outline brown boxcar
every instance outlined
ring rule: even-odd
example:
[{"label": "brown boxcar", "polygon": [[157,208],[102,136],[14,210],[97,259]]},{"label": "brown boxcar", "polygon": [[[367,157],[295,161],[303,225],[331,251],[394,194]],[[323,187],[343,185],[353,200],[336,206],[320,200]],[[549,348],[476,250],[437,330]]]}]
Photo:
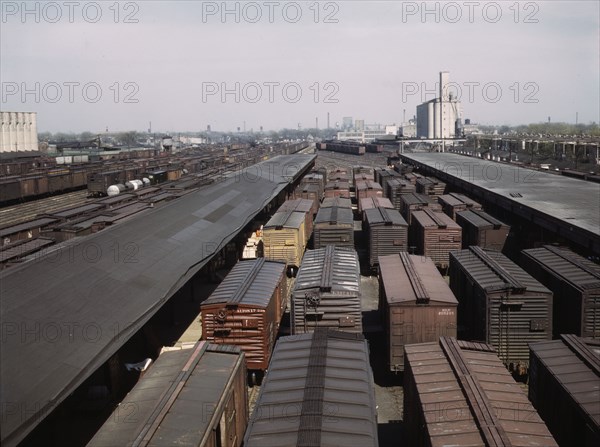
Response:
[{"label": "brown boxcar", "polygon": [[332,181],[327,183],[324,193],[324,197],[337,197],[350,198],[350,193],[349,182],[345,181]]},{"label": "brown boxcar", "polygon": [[475,210],[469,210],[456,213],[456,221],[462,228],[462,239],[463,248],[467,248],[472,245],[476,245],[488,249],[502,251],[510,231],[510,227],[483,211]]},{"label": "brown boxcar", "polygon": [[395,254],[408,250],[408,225],[397,210],[393,209],[379,208],[373,208],[365,211],[365,227],[367,231],[369,258],[369,263],[372,268],[377,264],[379,256]]},{"label": "brown boxcar", "polygon": [[324,191],[325,185],[325,180],[323,174],[317,173],[307,173],[301,181],[301,184],[308,185],[313,184],[318,186],[319,190],[320,197],[322,197]]},{"label": "brown boxcar", "polygon": [[201,341],[191,348],[164,351],[144,373],[142,377],[90,441],[88,447],[179,445],[206,447],[241,447],[249,416],[248,405],[247,379],[243,353],[238,347],[211,344]]},{"label": "brown boxcar", "polygon": [[427,208],[420,211],[414,211],[412,214],[412,222],[410,225],[410,243],[416,247],[416,253],[426,256],[431,258],[438,267],[445,268],[448,266],[449,252],[453,250],[460,250],[462,247],[462,228],[448,216],[441,212],[435,212]]},{"label": "brown boxcar", "polygon": [[454,220],[456,220],[456,213],[461,211],[472,210],[482,210],[482,205],[463,194],[453,193],[445,194],[438,197],[438,201],[441,205],[443,211]]},{"label": "brown boxcar", "polygon": [[265,261],[263,257],[258,259],[238,262],[209,298],[201,304],[202,328],[202,338],[212,343],[239,345],[246,355],[246,362],[248,369],[264,371],[267,367],[275,341],[282,315],[285,309],[286,288],[285,263]]},{"label": "brown boxcar", "polygon": [[571,446],[591,447],[600,445],[600,358],[598,354],[600,350],[600,341],[582,338],[572,335],[561,335],[560,339],[530,344],[529,398],[560,445]]},{"label": "brown boxcar", "polygon": [[557,443],[517,382],[513,379],[495,354],[493,347],[485,344],[460,341],[450,337],[443,337],[437,342],[409,345],[405,347],[403,445],[414,447],[454,446],[459,447],[489,446],[504,447],[558,447]]},{"label": "brown boxcar", "polygon": [[360,293],[360,267],[357,253],[352,249],[330,246],[315,250],[307,250],[298,273],[292,294],[291,315],[292,334],[310,332],[319,327],[327,327],[352,332],[362,332],[362,319]]},{"label": "brown boxcar", "polygon": [[362,212],[360,201],[361,199],[369,197],[383,197],[383,191],[381,186],[379,183],[370,181],[366,181],[360,182],[356,185],[356,197],[358,205],[358,209],[359,213]]},{"label": "brown boxcar", "polygon": [[459,301],[458,318],[458,335],[460,339],[481,340],[494,346],[504,363],[519,374],[523,374],[526,370],[529,358],[528,343],[550,340],[552,336],[552,292],[545,287],[501,253],[473,246],[466,250],[450,252],[450,287]]},{"label": "brown boxcar", "polygon": [[319,208],[327,208],[336,207],[352,209],[351,199],[347,198],[339,197],[328,197],[324,198]]},{"label": "brown boxcar", "polygon": [[265,380],[262,386],[244,438],[244,447],[291,446],[318,447],[343,446],[378,447],[377,416],[374,382],[369,360],[369,349],[363,335],[332,331],[322,328],[314,333],[283,337],[278,342]]},{"label": "brown boxcar", "polygon": [[319,211],[315,207],[314,201],[307,199],[291,199],[283,203],[278,210],[278,212],[287,212],[292,211],[297,212],[301,212],[305,214],[305,247],[312,234],[313,228],[313,220],[314,216]]},{"label": "brown boxcar", "polygon": [[374,179],[373,175],[368,173],[362,172],[354,172],[353,175],[353,185],[356,187],[360,182],[374,181]]},{"label": "brown boxcar", "polygon": [[365,211],[369,209],[377,208],[394,209],[394,207],[389,199],[384,197],[377,197],[373,198],[369,197],[370,198],[365,198],[360,200],[360,206],[362,210],[361,216],[364,224],[366,217]]},{"label": "brown boxcar", "polygon": [[434,211],[441,211],[441,205],[426,195],[414,193],[400,195],[400,212],[408,223],[410,226],[412,223],[412,212],[426,209],[430,209]]},{"label": "brown boxcar", "polygon": [[325,208],[321,207],[315,219],[313,231],[314,237],[313,241],[315,249],[321,248],[327,245],[345,246],[354,248],[354,227],[353,214],[351,209],[343,207],[333,207]]},{"label": "brown boxcar", "polygon": [[424,194],[436,198],[444,194],[446,186],[445,183],[433,177],[421,177],[416,180],[416,189],[417,193]]},{"label": "brown boxcar", "polygon": [[553,292],[553,335],[556,339],[560,334],[574,334],[580,336],[600,339],[600,266],[567,249],[547,245],[541,248],[522,250],[521,265],[530,274]]},{"label": "brown boxcar", "polygon": [[302,198],[312,200],[314,205],[313,204],[313,209],[318,210],[320,202],[322,198],[322,194],[319,186],[315,184],[301,184],[294,190],[293,197],[295,199]]},{"label": "brown boxcar", "polygon": [[415,192],[415,186],[406,179],[398,178],[393,178],[387,181],[387,188],[386,197],[388,197],[393,204],[396,209],[400,211],[401,209],[401,202],[400,197],[401,195]]},{"label": "brown boxcar", "polygon": [[264,257],[270,260],[285,262],[289,266],[299,267],[305,250],[307,241],[305,224],[306,220],[306,213],[290,210],[285,212],[277,212],[273,216],[263,227],[263,235]]},{"label": "brown boxcar", "polygon": [[402,252],[395,255],[379,256],[379,308],[382,313],[387,345],[389,371],[402,371],[404,367],[404,346],[408,344],[436,341],[441,336],[457,336],[457,300],[448,285],[435,266],[431,259]]}]

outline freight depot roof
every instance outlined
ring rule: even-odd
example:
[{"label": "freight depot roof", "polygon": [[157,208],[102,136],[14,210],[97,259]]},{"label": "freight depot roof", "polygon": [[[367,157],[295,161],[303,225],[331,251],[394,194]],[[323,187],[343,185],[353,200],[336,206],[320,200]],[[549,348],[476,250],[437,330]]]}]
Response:
[{"label": "freight depot roof", "polygon": [[[220,183],[214,184],[146,213],[141,220],[136,218],[85,238],[79,244],[0,272],[0,313],[4,329],[0,357],[0,377],[2,400],[15,406],[1,406],[1,441],[4,446],[16,444],[145,324],[154,313],[279,193],[306,171],[314,161],[315,155],[291,155],[276,157],[238,172]],[[10,408],[26,408],[26,415]],[[40,409],[36,414],[29,409]]]},{"label": "freight depot roof", "polygon": [[319,327],[314,333],[283,337],[278,340],[243,442],[246,447],[266,447],[299,445],[309,447],[355,446],[360,447],[377,446],[377,421],[373,378],[369,362],[368,347],[363,335],[332,331]]},{"label": "freight depot roof", "polygon": [[572,241],[600,253],[600,184],[567,177],[547,172],[536,171],[513,165],[466,157],[458,154],[446,153],[401,154],[403,161],[416,165],[450,184],[461,187],[469,194],[496,204]]}]

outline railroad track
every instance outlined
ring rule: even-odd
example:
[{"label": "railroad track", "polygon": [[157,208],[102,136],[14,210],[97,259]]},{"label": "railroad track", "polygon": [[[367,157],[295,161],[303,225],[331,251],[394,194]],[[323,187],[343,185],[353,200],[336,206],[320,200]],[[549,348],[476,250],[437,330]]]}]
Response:
[{"label": "railroad track", "polygon": [[13,225],[30,220],[37,215],[65,208],[82,204],[93,200],[87,198],[87,189],[40,199],[0,208],[0,227]]}]

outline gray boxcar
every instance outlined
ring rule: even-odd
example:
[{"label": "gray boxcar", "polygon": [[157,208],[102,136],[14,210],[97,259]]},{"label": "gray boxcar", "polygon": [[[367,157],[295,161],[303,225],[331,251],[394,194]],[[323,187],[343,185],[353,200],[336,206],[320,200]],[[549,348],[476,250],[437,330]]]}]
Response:
[{"label": "gray boxcar", "polygon": [[528,343],[550,340],[552,336],[552,292],[545,287],[501,253],[473,246],[466,250],[450,252],[450,287],[459,301],[458,320],[459,327],[458,334],[461,339],[474,340],[481,340],[494,346],[504,363],[520,374],[525,373],[529,358]]},{"label": "gray boxcar", "polygon": [[489,345],[460,341],[450,337],[443,337],[437,342],[409,345],[405,349],[404,398],[403,445],[413,447],[436,447],[443,446],[466,447],[484,446],[507,447],[558,447],[557,443],[519,385],[510,375]]},{"label": "gray boxcar", "polygon": [[383,189],[384,196],[388,197],[387,196],[387,185],[389,181],[395,178],[400,178],[401,174],[390,168],[374,168],[374,177],[375,181],[381,185]]},{"label": "gray boxcar", "polygon": [[334,447],[341,446],[378,447],[377,421],[374,382],[369,362],[368,346],[362,335],[326,330],[322,328],[314,333],[282,337],[278,342],[244,438],[244,447],[302,446],[307,447]]},{"label": "gray boxcar", "polygon": [[410,228],[410,236],[411,242],[416,248],[416,253],[426,256],[431,258],[438,267],[445,268],[448,266],[449,252],[453,250],[460,250],[462,247],[462,228],[448,216],[441,212],[435,212],[428,209],[412,212],[412,222]]},{"label": "gray boxcar", "polygon": [[346,208],[351,209],[352,207],[351,199],[347,198],[337,197],[327,197],[323,199],[320,208],[328,208],[335,207]]},{"label": "gray boxcar", "polygon": [[339,246],[354,247],[354,223],[352,210],[348,208],[336,207],[320,208],[318,213],[314,222],[314,249],[325,247],[327,245],[334,245]]},{"label": "gray boxcar", "polygon": [[382,311],[387,344],[388,362],[390,371],[402,371],[404,367],[404,346],[408,344],[435,341],[441,336],[457,336],[457,301],[448,285],[435,266],[431,259],[404,253],[393,255],[379,257],[379,309]]},{"label": "gray boxcar", "polygon": [[441,205],[444,212],[454,220],[456,220],[456,213],[461,211],[472,210],[482,210],[482,205],[463,194],[453,193],[445,194],[438,197],[438,201]]},{"label": "gray boxcar", "polygon": [[389,198],[392,203],[397,210],[401,210],[401,203],[400,196],[404,194],[413,193],[415,192],[415,186],[409,181],[405,179],[399,178],[393,178],[387,181],[387,190],[385,196]]},{"label": "gray boxcar", "polygon": [[561,335],[560,339],[530,344],[529,398],[560,445],[569,446],[594,447],[600,445],[600,341],[581,338],[574,335]]},{"label": "gray boxcar", "polygon": [[239,345],[245,353],[248,369],[264,371],[267,367],[275,341],[282,316],[286,306],[285,300],[287,295],[284,263],[266,261],[263,257],[258,259],[238,262],[207,300],[201,304],[202,338],[212,343]]},{"label": "gray boxcar", "polygon": [[360,290],[360,274],[358,254],[352,249],[330,246],[315,250],[307,250],[297,276],[292,296],[291,312],[292,334],[310,332],[319,327],[326,327],[353,332],[362,332],[362,320]]},{"label": "gray boxcar", "polygon": [[124,399],[88,444],[88,447],[178,445],[212,447],[237,447],[241,445],[248,420],[247,378],[243,352],[238,347],[217,345],[201,341],[191,348],[163,352]]},{"label": "gray boxcar", "polygon": [[462,242],[463,248],[467,248],[472,245],[476,245],[488,249],[502,251],[506,241],[510,232],[510,227],[483,211],[475,210],[456,212],[456,222],[462,227]]},{"label": "gray boxcar", "polygon": [[580,336],[600,339],[600,266],[578,255],[567,249],[550,246],[545,246],[541,248],[522,250],[521,264],[526,271],[552,291],[554,295],[553,308],[553,335],[556,339],[560,334],[574,334]]},{"label": "gray boxcar", "polygon": [[394,209],[376,208],[365,210],[365,226],[367,231],[369,254],[369,263],[372,267],[378,264],[378,260],[379,256],[394,254],[407,251],[408,247],[408,225],[398,211]]},{"label": "gray boxcar", "polygon": [[436,198],[444,194],[446,186],[444,182],[432,177],[421,177],[416,180],[416,189],[417,193],[424,194]]}]

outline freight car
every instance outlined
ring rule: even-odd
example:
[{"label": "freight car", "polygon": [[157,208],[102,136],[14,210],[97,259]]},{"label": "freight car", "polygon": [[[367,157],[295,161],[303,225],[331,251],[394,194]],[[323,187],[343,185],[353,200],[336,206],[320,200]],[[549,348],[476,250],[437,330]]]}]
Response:
[{"label": "freight car", "polygon": [[255,260],[241,261],[237,263],[208,299],[201,304],[202,331],[202,339],[213,343],[239,345],[246,355],[246,364],[249,370],[263,371],[267,368],[285,306],[286,293],[285,263],[266,261],[263,257]]},{"label": "freight car", "polygon": [[304,246],[306,247],[313,231],[313,218],[319,209],[315,209],[314,205],[314,201],[307,199],[291,199],[293,200],[288,200],[278,209],[278,213],[297,212],[303,213],[305,218],[304,226],[305,232],[305,241]]},{"label": "freight car", "polygon": [[305,226],[306,218],[306,213],[302,212],[296,212],[291,209],[285,212],[277,212],[273,216],[263,227],[263,237],[264,255],[266,259],[284,262],[290,267],[299,267],[306,247],[306,230]]},{"label": "freight car", "polygon": [[369,256],[369,263],[371,267],[377,266],[379,256],[395,254],[408,250],[408,225],[397,210],[381,208],[373,208],[365,211],[365,225],[367,232]]},{"label": "freight car", "polygon": [[461,211],[472,210],[482,210],[482,205],[463,194],[453,193],[445,194],[438,197],[438,202],[442,207],[443,212],[456,221],[456,213]]},{"label": "freight car", "polygon": [[450,287],[459,301],[458,316],[458,335],[460,339],[481,340],[494,346],[503,362],[515,373],[521,375],[526,372],[529,356],[528,343],[550,340],[552,336],[552,292],[499,252],[488,250],[473,246],[466,250],[450,252]]},{"label": "freight car", "polygon": [[291,328],[293,334],[311,332],[320,326],[352,332],[362,332],[362,319],[360,293],[360,273],[358,256],[354,249],[330,246],[315,250],[307,250],[298,273],[292,294],[291,315]]},{"label": "freight car", "polygon": [[248,390],[246,384],[246,370],[243,353],[238,347],[210,344],[201,340],[192,348],[164,351],[124,399],[88,444],[88,447],[168,445],[183,445],[205,447],[240,447],[248,420]]},{"label": "freight car", "polygon": [[366,151],[365,145],[357,143],[331,141],[320,143],[318,150],[325,150],[342,153],[354,155],[364,155]]},{"label": "freight car", "polygon": [[410,238],[416,249],[416,253],[426,256],[431,258],[438,267],[443,269],[448,267],[449,252],[453,250],[460,250],[462,247],[462,228],[457,224],[448,216],[441,212],[435,212],[429,209],[412,212],[412,221],[410,225]]},{"label": "freight car", "polygon": [[345,181],[331,181],[325,186],[324,197],[337,197],[350,198],[350,187],[349,182]]},{"label": "freight car", "polygon": [[574,334],[579,336],[600,339],[600,266],[582,257],[567,249],[547,245],[540,248],[522,250],[521,265],[530,274],[553,292],[553,335],[556,339],[560,334]]},{"label": "freight car", "polygon": [[392,203],[395,208],[400,211],[401,209],[401,195],[415,192],[415,186],[407,180],[399,178],[393,178],[387,181],[387,190],[385,195]]},{"label": "freight car", "polygon": [[147,178],[150,180],[150,184],[153,185],[159,184],[168,181],[168,171],[163,169],[158,169],[160,170],[147,171],[149,172],[144,173],[143,177]]},{"label": "freight car", "polygon": [[356,184],[356,197],[358,205],[358,209],[359,213],[362,212],[361,203],[361,199],[369,197],[383,197],[383,190],[380,184],[376,182],[370,181],[364,181]]},{"label": "freight car", "polygon": [[431,259],[402,252],[401,253],[379,257],[379,308],[382,313],[386,338],[389,370],[395,372],[404,370],[404,346],[410,344],[437,341],[440,336],[457,336],[457,300]]},{"label": "freight car", "polygon": [[462,227],[462,244],[465,249],[472,245],[476,245],[486,249],[490,249],[498,251],[502,251],[506,241],[510,232],[510,226],[496,219],[484,211],[474,210],[469,210],[456,213],[456,222]]},{"label": "freight car", "polygon": [[416,189],[417,193],[425,194],[431,197],[436,198],[444,194],[446,186],[444,182],[432,177],[421,177],[416,180]]},{"label": "freight car", "polygon": [[429,447],[447,445],[458,447],[485,446],[508,447],[558,447],[557,443],[521,388],[508,373],[495,353],[493,347],[485,344],[462,341],[449,337],[443,337],[437,342],[407,345],[405,349],[403,445],[414,447]]},{"label": "freight car", "polygon": [[597,354],[600,350],[600,341],[582,338],[572,335],[561,335],[560,339],[530,344],[530,366],[528,386],[529,398],[560,445],[588,447],[600,445],[600,409],[598,404],[600,400],[600,358]]},{"label": "freight car", "polygon": [[318,210],[320,202],[322,198],[322,194],[321,189],[319,185],[313,184],[305,184],[301,183],[294,191],[292,197],[295,199],[310,199],[313,203],[313,210]]},{"label": "freight car", "polygon": [[383,151],[383,144],[368,143],[370,144],[366,144],[365,148],[366,152],[375,153],[382,153]]},{"label": "freight car", "polygon": [[364,225],[366,218],[365,210],[376,208],[394,209],[393,205],[388,198],[380,197],[369,197],[360,200],[360,209],[362,209],[361,217]]},{"label": "freight car", "polygon": [[321,207],[315,219],[313,228],[314,240],[314,249],[322,248],[328,245],[345,246],[354,248],[354,227],[353,214],[351,209],[343,207],[335,207],[325,208]]},{"label": "freight car", "polygon": [[324,191],[325,185],[325,180],[323,174],[317,173],[307,173],[303,178],[300,184],[307,185],[313,184],[318,186],[319,190],[319,196],[322,197]]},{"label": "freight car", "polygon": [[339,197],[328,197],[323,199],[320,208],[326,208],[337,207],[351,209],[352,207],[351,199],[347,198]]},{"label": "freight car", "polygon": [[287,446],[349,446],[378,447],[377,419],[374,382],[369,360],[369,352],[367,343],[362,335],[327,330],[323,328],[313,333],[280,338],[275,349],[266,378],[262,386],[244,438],[244,447]]},{"label": "freight car", "polygon": [[387,197],[387,190],[388,186],[387,185],[389,180],[400,178],[400,174],[394,170],[390,168],[374,168],[374,177],[375,181],[381,185],[383,190],[384,196]]},{"label": "freight car", "polygon": [[441,205],[428,196],[422,194],[412,193],[400,195],[400,211],[407,222],[411,225],[412,223],[412,212],[427,209],[434,211],[441,211]]}]

